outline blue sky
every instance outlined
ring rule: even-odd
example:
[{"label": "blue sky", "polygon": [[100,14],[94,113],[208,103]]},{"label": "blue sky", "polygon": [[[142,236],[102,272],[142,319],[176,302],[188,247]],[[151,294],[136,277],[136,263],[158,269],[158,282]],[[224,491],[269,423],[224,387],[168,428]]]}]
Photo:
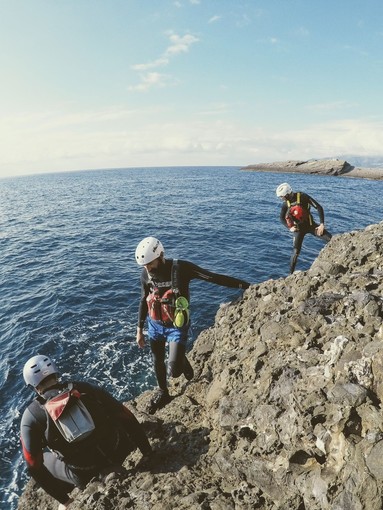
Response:
[{"label": "blue sky", "polygon": [[348,154],[383,157],[382,86],[383,80],[383,0],[377,0],[0,0],[0,62],[2,73],[0,85],[0,176],[30,173],[117,167],[192,165],[237,165],[294,159],[322,158]]}]

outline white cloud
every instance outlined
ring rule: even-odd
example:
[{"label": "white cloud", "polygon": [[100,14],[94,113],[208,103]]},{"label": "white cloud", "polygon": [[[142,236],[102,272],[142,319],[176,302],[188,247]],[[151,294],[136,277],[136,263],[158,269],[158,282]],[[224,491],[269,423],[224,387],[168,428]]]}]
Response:
[{"label": "white cloud", "polygon": [[179,55],[177,54],[188,52],[191,45],[199,41],[199,39],[191,34],[187,34],[183,36],[179,36],[179,35],[173,32],[169,31],[168,34],[171,44],[166,50],[164,54],[165,58],[167,56]]},{"label": "white cloud", "polygon": [[132,69],[135,70],[140,71],[155,68],[164,66],[168,65],[169,61],[169,59],[164,57],[161,57],[161,58],[145,64],[136,64],[132,66]]},{"label": "white cloud", "polygon": [[146,91],[153,87],[159,88],[172,85],[176,85],[178,82],[171,76],[164,74],[156,72],[151,72],[140,75],[140,83],[134,86],[128,87],[128,90],[135,91]]},{"label": "white cloud", "polygon": [[[199,39],[191,34],[186,34],[181,36],[170,30],[167,34],[170,44],[159,58],[147,63],[134,64],[131,68],[136,71],[143,71],[160,67],[168,66],[170,63],[172,58],[182,53],[187,53],[192,45],[199,41]],[[140,84],[129,86],[127,90],[136,91],[146,91],[154,86],[158,87],[159,86],[163,87],[167,85],[173,85],[177,83],[177,80],[173,79],[169,76],[162,75],[158,73],[153,72],[145,74],[140,74]]]},{"label": "white cloud", "polygon": [[216,15],[214,16],[212,16],[208,21],[209,24],[212,23],[216,22],[222,18],[222,16]]}]

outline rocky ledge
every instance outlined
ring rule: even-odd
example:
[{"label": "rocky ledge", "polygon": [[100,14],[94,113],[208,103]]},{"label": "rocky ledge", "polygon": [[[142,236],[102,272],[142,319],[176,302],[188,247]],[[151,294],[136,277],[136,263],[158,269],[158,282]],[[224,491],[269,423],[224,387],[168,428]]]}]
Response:
[{"label": "rocky ledge", "polygon": [[343,177],[366,178],[376,180],[383,180],[383,168],[364,168],[354,167],[346,161],[337,159],[325,159],[321,160],[293,161],[266,163],[250,165],[242,168],[240,170],[251,171],[283,173],[296,173],[311,174],[330,175]]},{"label": "rocky ledge", "polygon": [[[110,473],[103,482],[94,481],[81,493],[75,489],[72,510],[128,509],[145,510],[259,510],[345,510],[356,509],[381,510],[383,497],[383,426],[382,411],[383,389],[383,222],[358,231],[336,236],[323,249],[309,270],[251,286],[237,302],[221,306],[213,326],[199,335],[189,356],[197,374],[192,382],[175,381],[170,389],[175,399],[152,417],[145,412],[149,391],[128,404],[145,427],[157,454],[151,466],[139,470],[136,466],[141,454],[136,452],[125,460],[126,473]],[[19,510],[56,510],[58,506],[30,481],[19,502]]]}]

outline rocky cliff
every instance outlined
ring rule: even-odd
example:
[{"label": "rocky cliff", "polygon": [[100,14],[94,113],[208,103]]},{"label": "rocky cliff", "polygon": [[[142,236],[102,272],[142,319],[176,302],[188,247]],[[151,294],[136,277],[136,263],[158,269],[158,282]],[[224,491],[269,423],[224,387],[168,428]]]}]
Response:
[{"label": "rocky cliff", "polygon": [[296,160],[291,161],[267,163],[256,164],[247,166],[241,169],[247,171],[271,172],[278,173],[297,173],[310,174],[329,175],[342,177],[365,178],[377,180],[383,179],[383,168],[361,168],[352,166],[351,164],[344,160],[334,158],[328,159],[302,161]]},{"label": "rocky cliff", "polygon": [[[335,236],[322,250],[310,269],[278,280],[271,280],[252,286],[238,302],[228,304],[219,308],[214,325],[199,336],[190,355],[196,374],[194,382],[174,381],[171,390],[174,400],[152,417],[144,412],[149,392],[128,403],[144,426],[158,455],[149,469],[135,467],[141,455],[135,452],[125,462],[126,473],[112,473],[102,482],[91,482],[82,494],[75,490],[76,501],[69,507],[75,510],[127,509],[148,510],[243,510],[263,509],[306,510],[381,510],[383,498],[383,425],[381,402],[383,394],[383,222],[360,231]],[[48,510],[58,508],[30,482],[19,502],[19,510]]]}]

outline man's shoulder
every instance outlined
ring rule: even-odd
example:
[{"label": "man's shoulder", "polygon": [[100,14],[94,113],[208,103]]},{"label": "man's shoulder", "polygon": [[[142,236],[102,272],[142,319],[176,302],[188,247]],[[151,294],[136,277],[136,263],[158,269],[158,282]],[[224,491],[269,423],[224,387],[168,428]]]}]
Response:
[{"label": "man's shoulder", "polygon": [[196,270],[201,269],[198,265],[190,261],[182,259],[174,259],[172,263],[176,262],[179,273],[183,275],[188,274]]},{"label": "man's shoulder", "polygon": [[180,266],[184,266],[189,265],[192,263],[190,262],[182,259],[176,258],[172,258],[174,259],[169,259],[169,261],[171,264],[172,265],[176,264]]},{"label": "man's shoulder", "polygon": [[21,425],[25,424],[32,425],[32,423],[45,423],[46,417],[44,409],[42,404],[38,398],[34,398],[27,406],[24,410],[22,416]]},{"label": "man's shoulder", "polygon": [[297,192],[296,193],[296,200],[297,202],[299,197],[300,200],[298,201],[302,203],[304,204],[307,204],[311,199],[310,195],[308,193],[299,191]]},{"label": "man's shoulder", "polygon": [[72,386],[75,389],[81,392],[90,393],[102,391],[102,388],[97,384],[92,382],[80,380],[73,380],[68,383],[68,386]]}]

